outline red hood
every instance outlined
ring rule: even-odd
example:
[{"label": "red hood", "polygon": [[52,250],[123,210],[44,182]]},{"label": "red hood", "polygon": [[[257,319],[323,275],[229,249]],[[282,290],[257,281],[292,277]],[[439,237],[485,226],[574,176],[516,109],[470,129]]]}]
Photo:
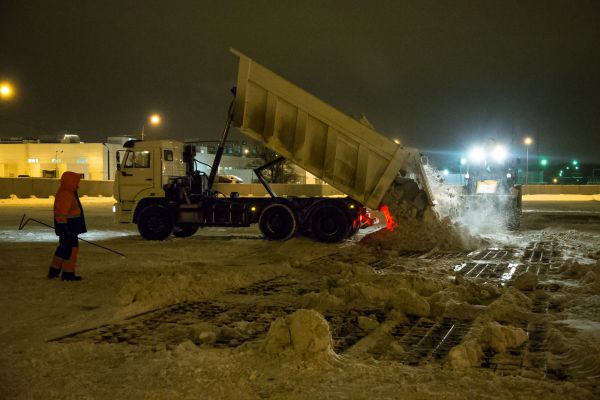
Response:
[{"label": "red hood", "polygon": [[81,178],[80,174],[71,171],[67,171],[62,174],[61,178],[60,189],[68,190],[74,192],[76,191]]}]

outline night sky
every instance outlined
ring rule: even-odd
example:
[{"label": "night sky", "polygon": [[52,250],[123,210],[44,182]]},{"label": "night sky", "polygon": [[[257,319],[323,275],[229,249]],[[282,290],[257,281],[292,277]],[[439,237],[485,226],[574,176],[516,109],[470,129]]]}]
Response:
[{"label": "night sky", "polygon": [[217,139],[223,126],[236,74],[237,58],[228,51],[233,47],[348,114],[365,114],[378,131],[434,155],[447,155],[446,163],[457,160],[472,143],[492,137],[523,153],[522,137],[530,135],[536,140],[530,154],[600,163],[600,1],[323,1],[64,1],[0,0],[0,79],[15,82],[18,98],[0,105],[0,136],[37,135],[54,131],[78,133],[84,141],[103,141],[106,137],[139,132],[150,112],[159,112],[165,121],[153,137]]}]

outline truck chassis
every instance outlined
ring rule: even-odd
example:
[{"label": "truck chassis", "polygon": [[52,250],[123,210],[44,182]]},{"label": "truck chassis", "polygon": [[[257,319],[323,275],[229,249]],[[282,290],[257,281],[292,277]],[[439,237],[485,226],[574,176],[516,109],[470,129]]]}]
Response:
[{"label": "truck chassis", "polygon": [[298,234],[309,236],[323,242],[337,242],[356,233],[366,212],[366,208],[350,198],[294,197],[239,197],[236,191],[229,197],[225,197],[219,193],[208,190],[208,177],[202,173],[196,173],[188,176],[177,178],[171,183],[165,186],[165,197],[151,204],[147,204],[134,214],[134,220],[140,233],[144,238],[152,240],[163,240],[172,233],[177,237],[185,237],[193,235],[200,227],[247,227],[257,222],[265,238],[272,240],[286,240]]}]

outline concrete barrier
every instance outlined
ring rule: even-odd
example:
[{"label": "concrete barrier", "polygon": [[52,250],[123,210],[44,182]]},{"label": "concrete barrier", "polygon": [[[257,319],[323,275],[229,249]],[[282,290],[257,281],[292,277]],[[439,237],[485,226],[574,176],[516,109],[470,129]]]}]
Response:
[{"label": "concrete barrier", "polygon": [[[59,186],[59,179],[43,178],[34,178],[24,177],[22,178],[0,178],[0,198],[8,198],[12,195],[22,198],[28,198],[34,196],[40,198],[46,198],[55,194]],[[81,180],[79,187],[78,194],[82,196],[86,195],[91,197],[102,196],[109,197],[113,195],[113,181]]]},{"label": "concrete barrier", "polygon": [[549,194],[572,194],[589,195],[600,194],[600,185],[523,185],[523,195]]}]

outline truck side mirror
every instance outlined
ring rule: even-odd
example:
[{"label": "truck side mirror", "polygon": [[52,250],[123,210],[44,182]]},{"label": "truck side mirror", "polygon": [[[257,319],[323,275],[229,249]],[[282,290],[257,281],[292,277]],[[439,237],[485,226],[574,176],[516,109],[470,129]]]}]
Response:
[{"label": "truck side mirror", "polygon": [[119,163],[116,164],[116,168],[119,172],[121,169],[121,164]]}]

